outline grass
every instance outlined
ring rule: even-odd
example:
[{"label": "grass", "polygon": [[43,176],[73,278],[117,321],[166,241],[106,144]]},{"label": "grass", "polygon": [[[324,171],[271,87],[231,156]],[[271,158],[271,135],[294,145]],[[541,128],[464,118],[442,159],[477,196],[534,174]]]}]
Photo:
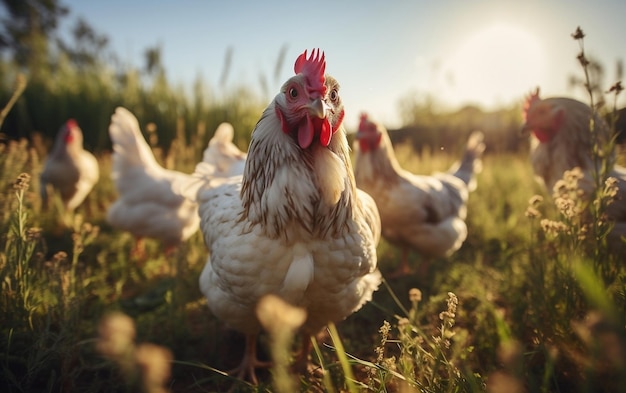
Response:
[{"label": "grass", "polygon": [[[548,239],[535,218],[525,217],[529,199],[541,190],[534,183],[527,157],[504,155],[486,155],[476,191],[471,194],[468,221],[470,237],[455,256],[435,263],[428,277],[408,277],[390,281],[374,295],[374,300],[323,337],[313,359],[323,371],[298,381],[304,391],[368,391],[481,392],[495,380],[527,386],[531,391],[561,391],[578,386],[588,386],[575,391],[591,392],[598,383],[610,383],[592,363],[613,367],[595,346],[601,343],[586,343],[573,326],[585,326],[585,313],[593,311],[618,318],[607,326],[624,326],[624,277],[622,271],[610,285],[604,283],[584,257],[574,261],[566,245]],[[154,343],[157,352],[174,359],[167,387],[170,391],[224,391],[234,384],[242,391],[273,391],[270,375],[256,389],[218,373],[235,365],[241,353],[241,336],[224,328],[210,313],[197,288],[197,278],[207,255],[199,233],[170,258],[163,255],[159,243],[148,241],[146,261],[131,259],[132,237],[107,226],[102,214],[115,197],[106,175],[111,157],[100,156],[104,177],[90,199],[78,211],[71,227],[63,227],[55,218],[57,211],[42,211],[35,192],[42,161],[25,142],[13,142],[5,147],[2,169],[3,210],[2,267],[2,374],[6,376],[5,391],[131,391],[142,385],[139,365],[121,366],[116,356],[102,356],[96,349],[100,339],[98,321],[116,310],[131,318],[134,327],[133,348]],[[444,154],[429,155],[428,160],[399,148],[404,166],[424,173],[447,168],[455,158]],[[378,249],[382,273],[394,271],[399,252],[383,241]],[[16,181],[21,173],[32,173],[29,185]],[[547,217],[556,212],[546,202],[540,208]],[[459,301],[454,311],[447,307],[452,295]],[[611,371],[624,378],[624,367]],[[623,347],[623,328],[616,337]],[[420,289],[421,300],[416,300],[414,287]],[[420,263],[419,255],[411,255],[412,263]],[[351,369],[355,379],[345,378]]]},{"label": "grass", "polygon": [[[7,392],[209,392],[218,391],[269,392],[307,391],[342,392],[616,392],[626,386],[626,330],[626,274],[618,256],[595,252],[603,246],[603,234],[580,238],[582,218],[558,209],[534,179],[527,155],[487,153],[475,192],[470,195],[468,213],[469,238],[452,257],[435,261],[426,277],[410,276],[387,281],[360,311],[322,332],[313,343],[311,372],[307,376],[293,375],[287,367],[290,343],[309,339],[295,335],[297,315],[278,324],[261,337],[262,355],[279,360],[275,369],[260,373],[261,383],[257,387],[229,377],[224,373],[238,363],[242,352],[242,336],[229,330],[210,313],[196,283],[208,255],[199,232],[172,255],[165,256],[159,242],[147,240],[145,260],[132,257],[133,237],[110,227],[104,220],[106,209],[117,198],[110,178],[111,158],[107,151],[97,152],[102,179],[79,210],[62,221],[56,204],[46,211],[40,204],[38,179],[46,149],[37,138],[0,143],[0,390]],[[454,147],[433,151],[425,148],[415,152],[409,143],[397,146],[397,157],[405,169],[424,174],[447,169],[458,157]],[[159,161],[170,168],[189,169],[200,156],[199,142],[187,137],[181,124],[168,151],[156,150]],[[383,240],[377,250],[383,275],[396,270],[400,252]],[[599,206],[607,201],[607,193],[598,192]],[[412,264],[420,264],[420,255],[410,254]],[[576,175],[571,173],[569,183],[575,189]]]}]

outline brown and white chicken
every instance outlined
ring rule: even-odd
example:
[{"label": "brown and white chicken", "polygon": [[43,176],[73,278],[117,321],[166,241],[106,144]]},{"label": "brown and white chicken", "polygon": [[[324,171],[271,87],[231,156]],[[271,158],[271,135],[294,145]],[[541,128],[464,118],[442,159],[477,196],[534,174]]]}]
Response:
[{"label": "brown and white chicken", "polygon": [[[566,171],[579,167],[585,176],[577,184],[588,196],[596,188],[593,173],[599,164],[593,157],[594,144],[601,146],[609,142],[612,136],[610,127],[602,117],[596,114],[593,121],[594,133],[591,132],[591,120],[593,112],[589,105],[573,99],[564,97],[540,98],[538,89],[526,98],[523,109],[524,122],[522,130],[531,132],[531,162],[535,174],[545,186],[548,192],[552,192],[555,185],[563,176]],[[607,207],[606,214],[615,224],[609,238],[614,244],[624,246],[621,237],[626,236],[626,168],[614,164],[608,175],[616,179],[618,190],[614,201]],[[615,157],[609,157],[613,162]]]},{"label": "brown and white chicken", "polygon": [[402,255],[399,269],[389,276],[408,275],[411,271],[408,260],[409,250],[414,250],[426,258],[426,262],[420,268],[420,273],[425,274],[431,258],[448,256],[460,248],[467,236],[466,220],[468,195],[475,186],[475,174],[479,171],[482,154],[485,148],[482,133],[477,131],[470,136],[463,158],[446,173],[439,173],[429,176],[413,174],[403,169],[397,160],[387,131],[382,125],[370,120],[367,115],[362,114],[356,138],[355,176],[358,186],[374,198],[380,213],[382,225],[382,236],[391,243],[401,247]]},{"label": "brown and white chicken", "polygon": [[[231,372],[256,382],[255,368],[265,365],[256,358],[256,337],[261,328],[255,313],[257,302],[267,294],[275,294],[290,304],[305,309],[307,316],[301,332],[313,335],[330,322],[344,319],[368,301],[381,282],[381,276],[377,268],[376,248],[380,235],[380,221],[374,201],[355,186],[346,135],[342,123],[344,113],[336,80],[325,74],[325,55],[315,49],[308,58],[306,51],[297,58],[294,69],[296,74],[286,81],[278,94],[265,110],[253,131],[243,176],[232,178],[229,183],[199,193],[201,227],[210,256],[200,276],[200,289],[207,299],[209,308],[220,320],[246,335],[246,351],[239,367]],[[306,346],[302,354],[309,354]]]},{"label": "brown and white chicken", "polygon": [[[199,228],[198,206],[196,201],[197,181],[192,175],[163,168],[156,160],[152,151],[142,135],[137,119],[131,112],[119,106],[112,115],[109,132],[113,145],[113,166],[111,175],[118,193],[118,198],[107,210],[107,221],[114,227],[131,233],[139,240],[135,252],[141,253],[141,239],[152,238],[162,241],[166,250],[170,250],[190,238]],[[220,177],[242,172],[245,155],[232,144],[233,131],[231,124],[224,124],[219,127],[204,153],[204,158],[207,162],[204,171],[208,177],[216,176],[219,168]]]},{"label": "brown and white chicken", "polygon": [[83,148],[83,134],[75,120],[69,119],[63,125],[56,136],[54,144],[48,156],[40,177],[42,198],[45,206],[49,203],[49,193],[51,188],[59,193],[66,211],[73,211],[82,203],[99,179],[99,168],[98,163],[94,155]]}]

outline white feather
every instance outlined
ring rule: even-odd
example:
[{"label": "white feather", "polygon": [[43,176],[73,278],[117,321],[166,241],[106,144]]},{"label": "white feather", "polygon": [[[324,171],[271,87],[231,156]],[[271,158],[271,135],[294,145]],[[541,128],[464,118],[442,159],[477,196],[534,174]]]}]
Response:
[{"label": "white feather", "polygon": [[345,180],[347,176],[346,168],[344,164],[337,155],[328,149],[317,146],[314,163],[315,171],[320,187],[320,191],[322,194],[322,198],[327,205],[332,206],[338,202],[341,195],[344,191],[346,185]]},{"label": "white feather", "polygon": [[294,304],[298,305],[310,283],[312,282],[314,275],[314,260],[312,255],[307,249],[305,245],[301,243],[297,243],[293,245],[293,260],[288,269],[280,292],[283,297]]}]

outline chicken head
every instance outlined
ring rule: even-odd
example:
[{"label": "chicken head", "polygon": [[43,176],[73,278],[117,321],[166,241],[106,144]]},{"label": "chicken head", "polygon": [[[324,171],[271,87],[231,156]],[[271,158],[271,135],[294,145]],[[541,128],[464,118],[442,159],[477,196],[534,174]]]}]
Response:
[{"label": "chicken head", "polygon": [[297,59],[294,66],[295,75],[282,86],[280,95],[276,98],[276,114],[280,121],[283,132],[293,136],[302,149],[308,148],[317,135],[322,146],[328,146],[333,134],[337,130],[332,127],[328,117],[332,108],[325,100],[327,91],[325,72],[325,54],[318,49],[312,51],[308,59],[306,50]]},{"label": "chicken head", "polygon": [[377,149],[380,145],[382,134],[378,129],[376,123],[369,121],[367,113],[363,113],[360,118],[360,122],[356,137],[358,141],[360,150],[363,152],[371,151]]},{"label": "chicken head", "polygon": [[549,142],[563,125],[565,114],[565,109],[552,103],[547,102],[539,98],[539,88],[538,88],[526,98],[523,110],[524,124],[522,128],[523,132],[528,131],[532,132],[541,143]]}]

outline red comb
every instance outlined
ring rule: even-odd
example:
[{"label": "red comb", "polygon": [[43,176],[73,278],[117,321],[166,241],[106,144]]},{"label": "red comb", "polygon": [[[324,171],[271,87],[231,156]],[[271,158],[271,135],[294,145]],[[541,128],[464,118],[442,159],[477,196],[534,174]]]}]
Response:
[{"label": "red comb", "polygon": [[359,131],[360,130],[364,130],[366,126],[367,126],[369,122],[367,113],[362,113],[360,117]]},{"label": "red comb", "polygon": [[68,119],[66,122],[66,127],[69,129],[74,128],[78,126],[77,123],[75,119]]},{"label": "red comb", "polygon": [[369,120],[368,115],[367,113],[362,113],[360,118],[359,131],[369,132],[370,133],[376,133],[378,129],[377,124]]},{"label": "red comb", "polygon": [[324,52],[320,52],[319,48],[317,49],[313,49],[309,58],[307,58],[307,50],[304,51],[297,59],[294,66],[294,70],[296,74],[302,73],[306,78],[311,88],[325,94],[326,89],[325,82],[325,56]]},{"label": "red comb", "polygon": [[524,121],[528,120],[527,119],[528,110],[529,110],[532,104],[540,100],[539,95],[539,91],[540,91],[539,87],[536,87],[535,90],[526,96],[525,101],[523,107],[523,111]]}]

